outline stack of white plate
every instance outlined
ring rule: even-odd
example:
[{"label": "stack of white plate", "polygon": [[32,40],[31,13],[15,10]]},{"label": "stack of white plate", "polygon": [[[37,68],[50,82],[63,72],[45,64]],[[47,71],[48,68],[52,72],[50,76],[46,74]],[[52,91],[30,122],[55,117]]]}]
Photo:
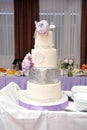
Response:
[{"label": "stack of white plate", "polygon": [[71,97],[74,98],[74,95],[78,93],[86,93],[87,95],[87,86],[81,85],[76,85],[78,86],[73,86],[71,89]]},{"label": "stack of white plate", "polygon": [[87,111],[87,93],[78,93],[74,95],[74,105],[77,110],[82,111]]}]

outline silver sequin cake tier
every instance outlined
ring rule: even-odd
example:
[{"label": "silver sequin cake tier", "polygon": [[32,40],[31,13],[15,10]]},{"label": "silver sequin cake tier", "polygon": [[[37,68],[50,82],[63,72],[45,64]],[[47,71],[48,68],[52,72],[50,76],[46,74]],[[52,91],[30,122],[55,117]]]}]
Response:
[{"label": "silver sequin cake tier", "polygon": [[29,81],[34,83],[41,84],[52,84],[60,82],[59,81],[58,76],[59,76],[59,72],[57,67],[53,68],[44,68],[46,67],[42,68],[38,68],[34,67],[30,69],[29,72]]}]

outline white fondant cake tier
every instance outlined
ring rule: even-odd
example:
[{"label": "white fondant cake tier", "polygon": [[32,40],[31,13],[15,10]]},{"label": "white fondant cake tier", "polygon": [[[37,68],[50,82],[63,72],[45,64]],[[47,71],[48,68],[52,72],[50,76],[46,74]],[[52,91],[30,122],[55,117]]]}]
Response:
[{"label": "white fondant cake tier", "polygon": [[67,107],[68,105],[68,97],[64,94],[62,92],[61,96],[62,97],[58,100],[51,102],[47,103],[49,102],[45,102],[41,103],[37,102],[31,100],[28,95],[29,95],[27,92],[27,90],[19,90],[19,105],[26,108],[30,110],[44,110],[57,111],[61,110]]},{"label": "white fondant cake tier", "polygon": [[48,68],[50,67],[46,68],[48,67],[42,67],[44,68],[40,67],[42,68],[32,67],[29,71],[29,81],[34,83],[41,84],[49,84],[58,83],[59,82],[58,75],[59,77],[59,72],[57,67],[53,68]]},{"label": "white fondant cake tier", "polygon": [[36,84],[32,83],[29,81],[27,83],[27,91],[30,99],[32,100],[40,103],[45,102],[43,103],[48,102],[49,103],[57,100],[58,101],[61,97],[61,82],[60,82],[53,84],[42,84],[44,85],[40,84]]},{"label": "white fondant cake tier", "polygon": [[48,33],[44,35],[42,35],[36,32],[35,37],[35,44],[34,48],[40,48],[38,49],[43,48],[53,48],[54,44],[53,33],[53,31],[48,31]]},{"label": "white fondant cake tier", "polygon": [[34,64],[35,67],[57,67],[57,53],[56,49],[52,48],[54,49],[32,49],[32,60]]}]

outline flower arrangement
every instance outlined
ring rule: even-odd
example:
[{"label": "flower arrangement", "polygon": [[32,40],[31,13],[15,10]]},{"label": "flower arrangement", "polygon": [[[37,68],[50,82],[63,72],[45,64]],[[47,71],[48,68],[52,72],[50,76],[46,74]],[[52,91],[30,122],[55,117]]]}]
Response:
[{"label": "flower arrangement", "polygon": [[72,69],[74,65],[74,59],[72,58],[64,58],[64,59],[60,61],[60,68],[63,69]]},{"label": "flower arrangement", "polygon": [[28,70],[32,67],[33,67],[34,63],[33,65],[31,54],[30,53],[26,54],[26,55],[23,60],[22,63],[22,71],[24,72]]},{"label": "flower arrangement", "polygon": [[40,33],[39,34],[43,35],[47,34],[48,30],[51,29],[55,28],[55,25],[51,24],[50,26],[46,20],[42,20],[39,22],[35,21],[36,27],[36,32]]}]

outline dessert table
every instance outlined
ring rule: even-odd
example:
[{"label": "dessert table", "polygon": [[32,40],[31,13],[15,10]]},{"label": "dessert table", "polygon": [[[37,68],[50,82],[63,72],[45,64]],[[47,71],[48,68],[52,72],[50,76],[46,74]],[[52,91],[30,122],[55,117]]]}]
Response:
[{"label": "dessert table", "polygon": [[[6,86],[2,89],[0,91],[0,129],[3,130],[59,130],[87,130],[87,113],[85,112],[80,112],[75,110],[73,102],[69,102],[69,103],[68,107],[64,110],[58,111],[51,111],[43,110],[45,111],[36,110],[38,111],[30,110],[29,110],[18,105],[18,92],[20,89],[18,85],[13,82],[12,82]],[[67,110],[71,109],[70,110],[70,111]]]},{"label": "dessert table", "polygon": [[[59,76],[59,81],[60,79],[61,83],[62,90],[71,90],[72,86],[79,85],[86,85],[87,87],[87,77],[85,76],[75,76],[71,77],[65,76]],[[27,82],[29,79],[29,77],[27,76],[0,76],[0,89],[1,89],[6,86],[6,85],[12,81],[18,84],[21,89],[26,89],[27,83]]]}]

